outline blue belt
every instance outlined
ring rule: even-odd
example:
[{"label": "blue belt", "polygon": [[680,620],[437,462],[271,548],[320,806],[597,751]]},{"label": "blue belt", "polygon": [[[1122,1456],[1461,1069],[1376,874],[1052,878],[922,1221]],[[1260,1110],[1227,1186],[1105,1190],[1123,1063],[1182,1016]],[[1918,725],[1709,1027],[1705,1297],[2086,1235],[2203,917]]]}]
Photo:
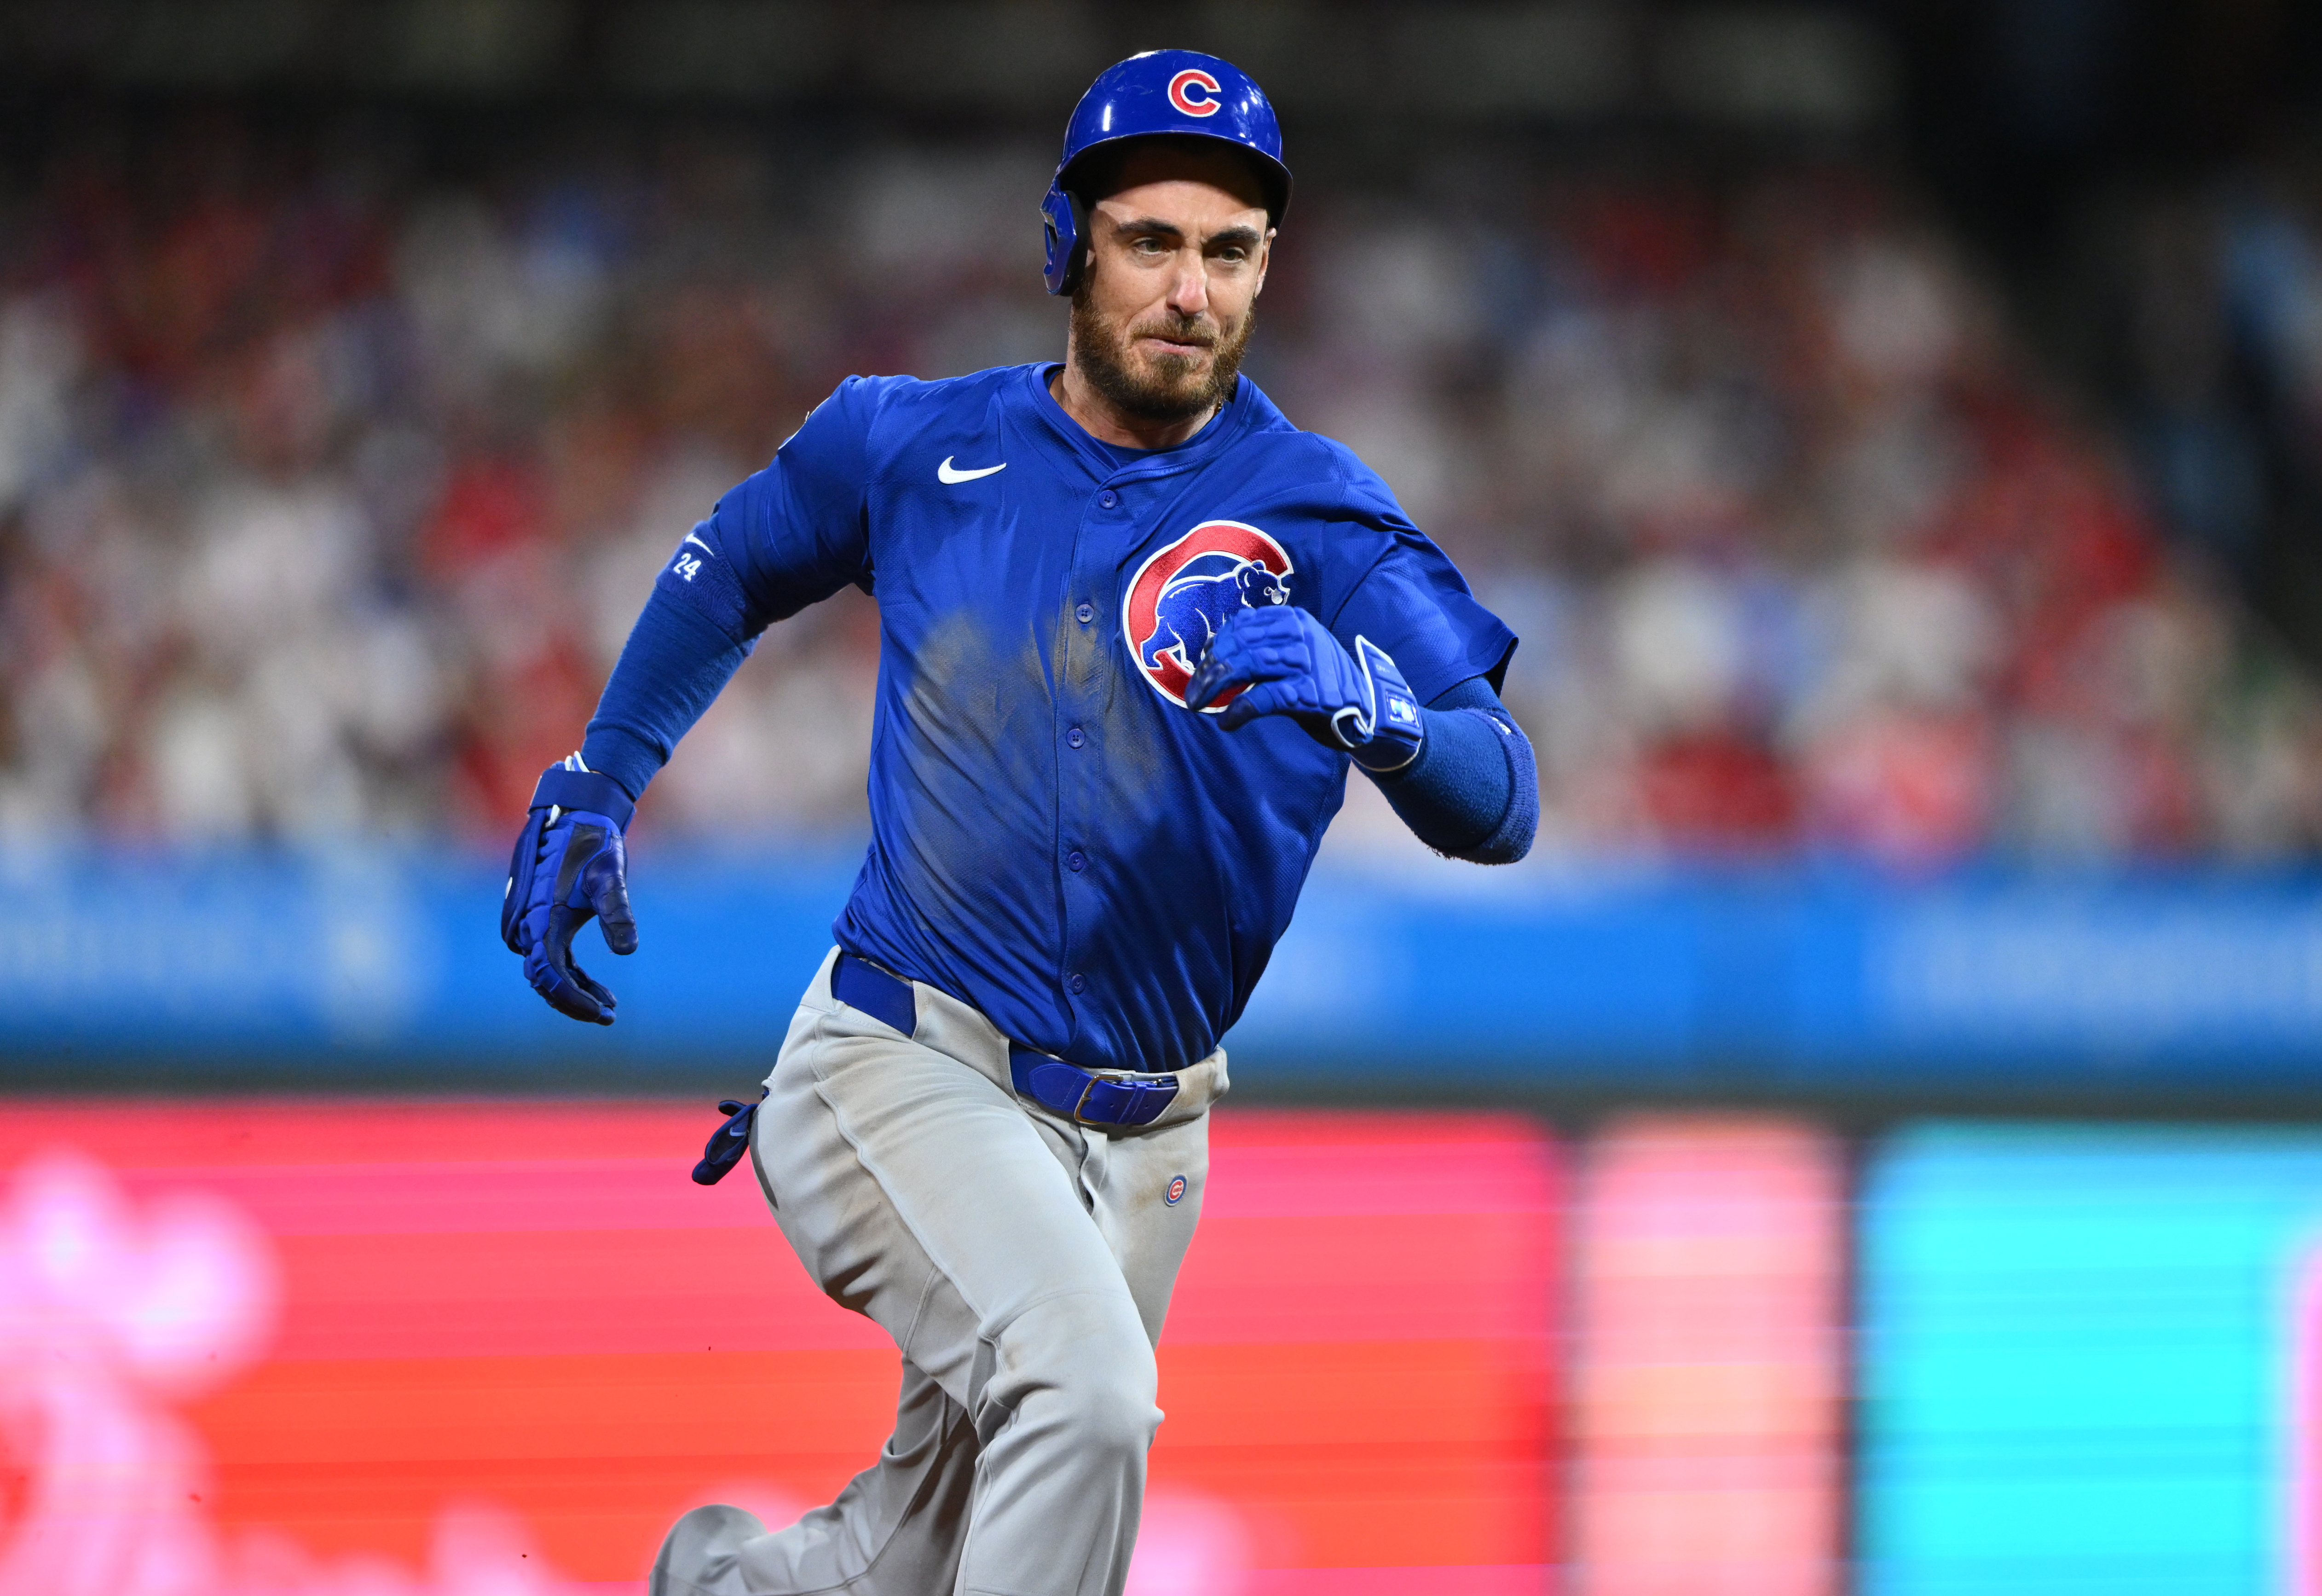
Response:
[{"label": "blue belt", "polygon": [[[1181,1089],[1178,1076],[1099,1073],[1010,1041],[1010,1076],[1016,1093],[1080,1124],[1099,1127],[1135,1127],[1150,1124],[1166,1109]],[[910,983],[853,955],[842,951],[836,961],[830,983],[833,996],[910,1036],[916,1029],[916,998]]]},{"label": "blue belt", "polygon": [[911,984],[857,957],[842,951],[835,962],[830,983],[831,995],[841,1002],[872,1015],[908,1037],[916,1030],[916,1001]]}]

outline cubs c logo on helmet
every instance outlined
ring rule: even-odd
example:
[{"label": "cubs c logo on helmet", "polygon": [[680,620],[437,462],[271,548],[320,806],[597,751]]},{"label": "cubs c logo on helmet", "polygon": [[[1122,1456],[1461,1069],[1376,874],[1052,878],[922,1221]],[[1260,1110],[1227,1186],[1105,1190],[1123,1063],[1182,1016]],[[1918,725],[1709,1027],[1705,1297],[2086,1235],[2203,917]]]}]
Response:
[{"label": "cubs c logo on helmet", "polygon": [[[1239,610],[1288,603],[1294,565],[1285,550],[1265,531],[1230,519],[1205,521],[1148,557],[1131,578],[1122,608],[1125,639],[1139,672],[1166,700],[1182,706],[1193,673],[1217,631]],[[1218,713],[1242,690],[1237,688],[1220,695],[1203,712]]]},{"label": "cubs c logo on helmet", "polygon": [[1168,83],[1167,93],[1170,102],[1179,112],[1190,116],[1205,118],[1215,115],[1220,110],[1221,87],[1218,79],[1209,72],[1197,69],[1188,69],[1176,73]]}]

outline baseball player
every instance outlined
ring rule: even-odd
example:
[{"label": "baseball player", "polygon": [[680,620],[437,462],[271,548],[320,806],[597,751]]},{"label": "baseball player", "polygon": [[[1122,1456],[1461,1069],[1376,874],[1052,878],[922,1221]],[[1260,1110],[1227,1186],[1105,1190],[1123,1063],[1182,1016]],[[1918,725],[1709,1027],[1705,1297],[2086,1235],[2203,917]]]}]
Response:
[{"label": "baseball player", "polygon": [[544,774],[513,860],[502,931],[543,997],[573,1018],[610,1024],[615,997],[571,959],[572,935],[593,917],[617,954],[635,949],[622,835],[645,784],[767,627],[852,583],[876,596],[882,625],[866,859],[756,1105],[735,1105],[695,1178],[711,1180],[747,1151],[785,1238],[832,1299],[878,1322],[901,1350],[903,1382],[892,1439],[832,1504],[773,1530],[736,1507],[698,1508],[671,1529],[651,1574],[654,1595],[1097,1596],[1124,1588],[1158,1410],[1154,1348],[1204,1197],[1207,1110],[1228,1087],[1220,1045],[1266,968],[1354,765],[1440,852],[1488,864],[1522,857],[1538,818],[1533,755],[1496,693],[1515,640],[1349,450],[1295,427],[1238,370],[1291,188],[1275,114],[1254,81],[1220,59],[1172,50],[1139,55],[1103,72],[1074,110],[1044,210],[1048,289],[1071,299],[1065,359],[939,381],[850,377],[677,547],[633,630],[578,753]]}]

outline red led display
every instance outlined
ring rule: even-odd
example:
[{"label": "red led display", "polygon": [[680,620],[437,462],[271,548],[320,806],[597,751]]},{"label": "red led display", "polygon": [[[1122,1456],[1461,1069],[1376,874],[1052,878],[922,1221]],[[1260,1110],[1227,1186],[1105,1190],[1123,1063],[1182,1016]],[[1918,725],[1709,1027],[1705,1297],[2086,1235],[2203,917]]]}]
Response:
[{"label": "red led display", "polygon": [[[168,1567],[187,1596],[369,1591],[427,1594],[633,1586],[668,1522],[688,1505],[729,1499],[776,1514],[826,1499],[873,1455],[891,1417],[897,1355],[878,1329],[823,1299],[790,1252],[746,1174],[706,1190],[685,1179],[714,1120],[703,1106],[626,1104],[223,1104],[14,1106],[0,1127],[0,1443],[16,1486],[0,1500],[0,1593],[115,1596],[141,1568]],[[1399,1592],[1485,1596],[1535,1588],[1555,1549],[1549,1431],[1559,1162],[1538,1127],[1509,1116],[1221,1112],[1203,1221],[1179,1288],[1161,1354],[1164,1408],[1136,1596]]]}]

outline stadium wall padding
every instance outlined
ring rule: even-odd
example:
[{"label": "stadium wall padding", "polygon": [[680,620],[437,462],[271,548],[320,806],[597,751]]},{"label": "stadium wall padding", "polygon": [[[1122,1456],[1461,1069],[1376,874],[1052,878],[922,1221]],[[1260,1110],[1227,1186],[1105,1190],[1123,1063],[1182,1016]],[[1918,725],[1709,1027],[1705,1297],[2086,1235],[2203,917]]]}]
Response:
[{"label": "stadium wall padding", "polygon": [[[2143,1091],[2322,1090],[2322,880],[2303,875],[1974,873],[1917,884],[1811,867],[1567,869],[1548,864],[1394,878],[1319,871],[1248,1011],[1227,1039],[1244,1080],[1560,1084],[1691,1093],[1769,1087],[1792,1091],[2061,1092],[2108,1102]],[[621,995],[620,1023],[604,1032],[563,1022],[530,994],[496,931],[503,871],[494,862],[370,850],[151,856],[0,850],[0,1069],[59,1059],[166,1063],[175,1080],[453,1065],[504,1080],[651,1080],[656,1069],[763,1071],[853,879],[854,857],[654,852],[634,870],[642,949],[616,960],[585,931],[578,955]]]}]

